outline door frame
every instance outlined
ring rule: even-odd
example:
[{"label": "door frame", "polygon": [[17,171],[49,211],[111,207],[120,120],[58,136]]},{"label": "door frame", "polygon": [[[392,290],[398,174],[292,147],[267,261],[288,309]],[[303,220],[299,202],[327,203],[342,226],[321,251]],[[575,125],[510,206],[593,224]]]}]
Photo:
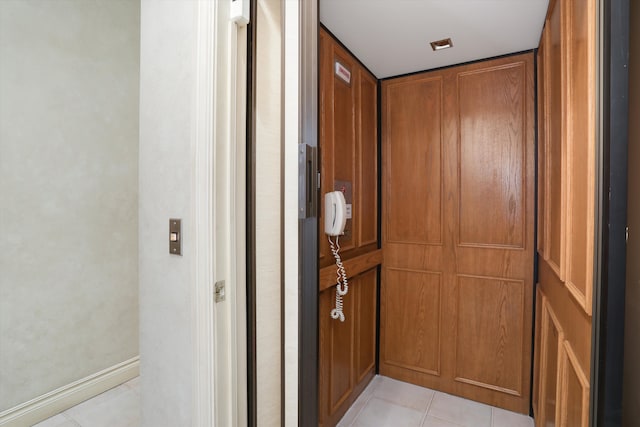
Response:
[{"label": "door frame", "polygon": [[[221,425],[234,427],[246,425],[246,386],[247,366],[245,362],[246,346],[245,243],[245,224],[246,198],[243,189],[246,172],[245,155],[245,137],[247,105],[245,94],[247,86],[243,71],[247,56],[246,46],[247,28],[229,20],[231,1],[206,0],[198,2],[196,19],[196,53],[194,62],[195,84],[193,91],[194,121],[192,131],[192,181],[194,186],[192,207],[193,213],[195,249],[193,264],[193,281],[192,304],[194,358],[193,381],[194,403],[193,407],[194,425],[201,426]],[[215,283],[224,283],[226,297],[216,302]]]},{"label": "door frame", "polygon": [[600,21],[599,92],[600,123],[599,138],[598,191],[596,247],[596,278],[593,303],[590,412],[590,425],[599,427],[620,426],[622,421],[622,390],[624,347],[624,315],[626,278],[626,241],[628,110],[629,0],[599,0]]},{"label": "door frame", "polygon": [[[317,296],[313,294],[318,285],[317,260],[317,216],[311,212],[300,216],[300,208],[305,206],[306,193],[299,176],[300,166],[299,149],[306,145],[317,147],[317,72],[315,63],[317,55],[317,0],[250,0],[251,18],[247,43],[249,55],[247,63],[247,179],[246,183],[247,203],[246,255],[247,259],[247,398],[248,426],[255,426],[260,422],[275,422],[287,427],[317,425]],[[278,210],[280,231],[279,240],[273,243],[279,246],[277,266],[273,266],[280,274],[278,318],[280,333],[276,340],[260,331],[257,310],[275,302],[261,300],[257,290],[267,285],[273,287],[274,283],[259,282],[257,264],[260,252],[257,229],[270,226],[259,211],[256,168],[262,160],[258,153],[260,133],[256,129],[257,118],[271,107],[256,103],[258,92],[267,86],[264,80],[258,85],[258,72],[269,65],[259,61],[258,56],[266,50],[275,61],[270,65],[280,63],[279,76],[273,69],[268,82],[274,86],[279,78],[280,110],[269,109],[272,126],[277,120],[280,145],[279,170],[281,183],[274,191],[279,199],[270,205]],[[279,396],[265,393],[259,384],[258,367],[268,371],[270,366],[265,359],[264,340],[273,344],[269,352],[277,352],[280,359],[277,374],[281,392]],[[271,22],[257,11],[267,6],[275,21]],[[267,406],[271,409],[267,419],[259,412]],[[269,307],[271,315],[269,321],[275,320],[273,307]],[[276,252],[272,245],[269,250],[271,257]],[[277,147],[270,138],[271,149]],[[275,383],[276,379],[272,375],[269,379]],[[257,345],[263,340],[262,350]]]},{"label": "door frame", "polygon": [[[246,425],[246,346],[245,253],[245,192],[243,191],[246,165],[244,161],[246,116],[246,80],[244,74],[246,28],[229,20],[231,1],[202,0],[195,7],[195,56],[192,67],[196,82],[192,89],[193,111],[191,150],[192,213],[194,244],[191,290],[193,354],[193,405],[191,409],[194,426],[224,425],[233,427]],[[214,283],[223,283],[226,289],[224,299],[216,302]]]},{"label": "door frame", "polygon": [[[596,237],[596,269],[593,304],[590,406],[590,427],[621,426],[623,349],[624,345],[624,305],[626,262],[626,212],[627,182],[628,92],[629,0],[599,0],[601,32],[600,36],[599,81],[600,107],[598,195]],[[299,426],[318,425],[318,345],[317,292],[318,280],[317,271],[318,241],[317,216],[300,220],[299,249],[300,272],[299,277],[300,300],[299,335]],[[317,116],[309,113],[317,111],[318,93],[317,72],[311,52],[317,53],[318,15],[318,0],[310,0],[301,6],[301,20],[299,29],[302,53],[300,60],[301,94],[301,134],[304,142],[317,147],[318,126]],[[299,174],[304,177],[307,169],[300,164]],[[300,185],[299,192],[305,191]]]},{"label": "door frame", "polygon": [[[304,214],[299,216],[298,227],[299,274],[298,319],[299,348],[298,353],[298,373],[299,377],[297,394],[298,400],[298,426],[317,426],[319,419],[318,399],[319,377],[319,341],[318,295],[319,279],[318,261],[319,251],[318,228],[318,214],[312,206],[309,211],[307,201],[318,206],[319,188],[315,180],[319,173],[316,154],[315,159],[311,158],[298,164],[298,183],[305,183],[298,186],[298,211],[304,210]],[[319,63],[318,59],[319,9],[318,0],[307,0],[300,3],[299,41],[300,51],[299,69],[300,77],[300,103],[299,107],[300,121],[300,141],[299,150],[317,154],[319,139],[318,114],[319,110]]]}]

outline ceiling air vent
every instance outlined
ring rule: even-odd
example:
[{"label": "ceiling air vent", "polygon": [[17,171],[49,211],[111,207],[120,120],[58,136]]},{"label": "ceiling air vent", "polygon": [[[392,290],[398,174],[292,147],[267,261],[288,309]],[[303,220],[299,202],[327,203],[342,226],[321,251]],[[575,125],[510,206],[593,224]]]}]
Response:
[{"label": "ceiling air vent", "polygon": [[453,47],[453,44],[450,38],[440,40],[431,42],[430,44],[433,50],[434,51],[438,51],[449,48]]}]

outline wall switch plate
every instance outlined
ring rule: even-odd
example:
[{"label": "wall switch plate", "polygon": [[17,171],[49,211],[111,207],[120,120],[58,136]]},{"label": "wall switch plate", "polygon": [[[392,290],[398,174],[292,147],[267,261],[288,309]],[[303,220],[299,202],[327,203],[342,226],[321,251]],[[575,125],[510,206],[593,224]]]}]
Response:
[{"label": "wall switch plate", "polygon": [[175,255],[182,255],[181,250],[182,237],[181,232],[181,219],[175,219],[173,218],[169,220],[169,253]]}]

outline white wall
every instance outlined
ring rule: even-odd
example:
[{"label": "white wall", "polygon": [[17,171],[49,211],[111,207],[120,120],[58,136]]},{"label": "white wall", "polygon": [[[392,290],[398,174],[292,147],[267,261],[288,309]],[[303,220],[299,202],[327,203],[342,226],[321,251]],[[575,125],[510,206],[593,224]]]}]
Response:
[{"label": "white wall", "polygon": [[139,5],[138,1],[42,0],[1,0],[0,5],[0,385],[0,412],[138,355],[138,260],[137,256],[139,35]]},{"label": "white wall", "polygon": [[[140,200],[139,204],[140,308],[141,335],[140,339],[142,410],[142,425],[148,427],[193,426],[193,344],[191,295],[192,271],[195,237],[192,232],[191,207],[194,202],[191,187],[191,145],[193,95],[192,90],[195,80],[196,22],[198,3],[193,1],[141,0],[140,109]],[[168,251],[168,218],[183,218],[183,256],[170,255]]]},{"label": "white wall", "polygon": [[[246,357],[244,256],[245,252],[244,150],[245,108],[246,29],[239,29],[229,19],[230,0],[175,1],[171,0],[143,0],[141,36],[140,173],[140,269],[142,425],[146,427],[180,426],[209,427],[213,425],[234,427],[246,425]],[[183,256],[169,255],[168,250],[168,220],[171,216],[183,219]],[[218,280],[226,283],[225,301],[214,303],[214,285]]]}]

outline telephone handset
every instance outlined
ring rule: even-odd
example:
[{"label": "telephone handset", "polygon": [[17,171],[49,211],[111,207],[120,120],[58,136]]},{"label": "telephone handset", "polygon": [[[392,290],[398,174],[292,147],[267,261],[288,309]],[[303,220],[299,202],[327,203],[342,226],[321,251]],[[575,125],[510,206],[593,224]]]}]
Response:
[{"label": "telephone handset", "polygon": [[338,236],[344,234],[347,216],[346,213],[346,201],[344,195],[341,191],[334,191],[325,194],[325,233],[331,236]]},{"label": "telephone handset", "polygon": [[[347,216],[347,209],[344,194],[340,191],[325,193],[324,206],[325,204],[325,232],[328,236],[328,239],[331,247],[331,251],[336,261],[337,271],[336,301],[335,308],[331,310],[331,317],[344,323],[345,317],[343,311],[343,304],[342,297],[348,293],[348,284],[346,272],[340,257],[339,252],[340,248],[339,243],[339,236],[344,234]],[[335,244],[330,237],[335,236]]]}]

